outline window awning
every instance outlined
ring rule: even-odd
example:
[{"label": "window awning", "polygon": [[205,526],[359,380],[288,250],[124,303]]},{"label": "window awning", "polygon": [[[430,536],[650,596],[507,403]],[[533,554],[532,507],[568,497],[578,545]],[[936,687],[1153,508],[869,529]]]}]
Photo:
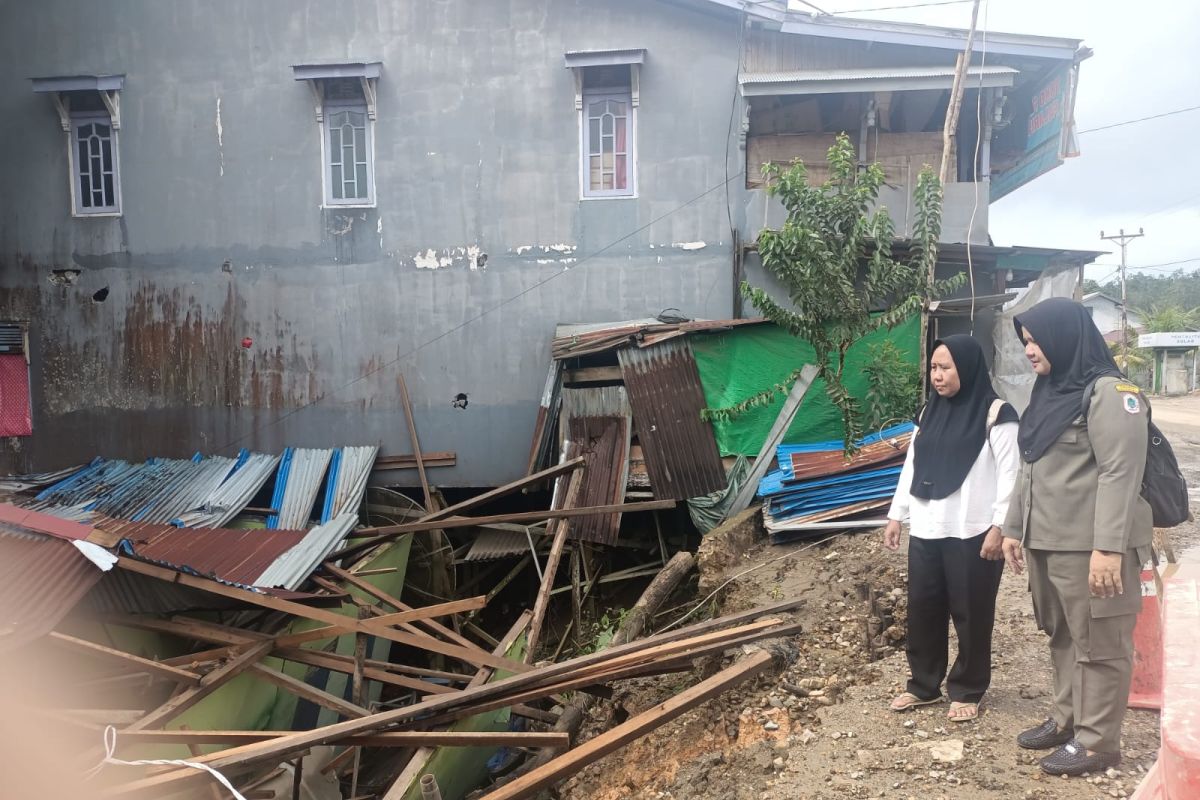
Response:
[{"label": "window awning", "polygon": [[382,62],[347,62],[340,63],[293,65],[294,80],[307,80],[349,78],[365,78],[376,79],[380,77]]},{"label": "window awning", "polygon": [[123,86],[124,75],[78,75],[74,76],[63,76],[32,78],[33,92],[38,93],[54,93],[70,91],[119,91]]},{"label": "window awning", "polygon": [[578,68],[640,64],[644,64],[646,51],[643,47],[623,49],[571,51],[564,54],[565,67],[570,68]]},{"label": "window awning", "polygon": [[97,91],[107,110],[114,130],[119,130],[121,126],[119,93],[123,86],[124,74],[120,75],[84,75],[31,78],[34,93],[50,94],[59,117],[61,128],[65,132],[70,130],[70,112],[68,100],[63,97],[63,93],[77,91]]},{"label": "window awning", "polygon": [[[739,80],[743,96],[813,95],[818,94],[879,92],[887,91],[947,90],[952,87],[955,70],[953,66],[913,67],[811,70],[741,73]],[[1011,87],[1020,70],[1005,66],[969,66],[967,72],[969,88],[992,88]]]},{"label": "window awning", "polygon": [[381,74],[381,62],[375,62],[350,62],[300,65],[293,65],[294,80],[308,82],[313,95],[315,116],[318,123],[323,122],[325,102],[323,80],[342,79],[358,80],[367,106],[368,117],[372,120],[376,119],[376,99],[375,84]]}]

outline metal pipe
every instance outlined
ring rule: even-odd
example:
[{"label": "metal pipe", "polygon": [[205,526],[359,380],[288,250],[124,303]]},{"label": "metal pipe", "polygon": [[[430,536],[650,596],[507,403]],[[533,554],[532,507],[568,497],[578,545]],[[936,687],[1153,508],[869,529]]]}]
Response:
[{"label": "metal pipe", "polygon": [[420,787],[422,800],[442,800],[439,787],[435,777],[432,773],[426,773],[420,777]]}]

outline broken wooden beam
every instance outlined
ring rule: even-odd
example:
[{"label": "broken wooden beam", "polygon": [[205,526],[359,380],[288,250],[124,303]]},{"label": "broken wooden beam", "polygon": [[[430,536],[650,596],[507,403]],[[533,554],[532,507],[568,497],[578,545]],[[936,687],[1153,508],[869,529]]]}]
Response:
[{"label": "broken wooden beam", "polygon": [[484,796],[483,800],[519,800],[549,786],[670,721],[734,686],[766,670],[772,664],[772,655],[761,650],[741,659],[720,672],[554,759],[542,766]]},{"label": "broken wooden beam", "polygon": [[[465,732],[443,731],[403,731],[348,737],[339,741],[339,745],[371,747],[411,747],[432,746],[473,747],[477,746],[544,747],[563,749],[569,745],[567,734],[539,732]],[[144,744],[208,744],[239,745],[275,739],[295,733],[295,731],[212,731],[190,730],[151,730],[131,732],[119,732],[116,746]]]},{"label": "broken wooden beam", "polygon": [[252,605],[336,626],[345,626],[348,631],[360,631],[404,645],[452,657],[478,667],[486,665],[518,672],[530,669],[525,664],[492,655],[486,652],[444,642],[430,636],[416,635],[393,629],[383,625],[373,625],[343,616],[326,609],[311,607],[264,593],[255,592],[138,561],[127,557],[118,557],[118,566],[129,571],[202,590]]},{"label": "broken wooden beam", "polygon": [[584,457],[577,457],[483,493],[422,517],[420,522],[447,518],[505,496],[542,481],[554,478],[582,467],[584,463]]},{"label": "broken wooden beam", "polygon": [[79,638],[52,631],[48,636],[48,640],[78,652],[106,660],[119,663],[138,672],[148,672],[158,677],[189,685],[199,685],[202,676],[190,671],[141,657]]},{"label": "broken wooden beam", "polygon": [[398,372],[397,379],[399,392],[405,419],[413,449],[415,463],[424,495],[426,508],[430,507],[433,500],[429,483],[426,475],[424,462],[419,443],[413,412],[403,374]]},{"label": "broken wooden beam", "polygon": [[250,667],[250,673],[271,683],[298,697],[335,712],[343,717],[354,719],[368,715],[368,710],[355,703],[346,701],[341,698],[280,671],[261,664],[255,664]]},{"label": "broken wooden beam", "polygon": [[[563,517],[555,520],[551,547],[542,571],[542,580],[535,600],[532,619],[529,630],[525,660],[531,663],[540,639],[541,628],[548,608],[550,593],[554,583],[569,529],[569,523]],[[571,510],[578,499],[582,490],[585,472],[581,471],[572,474],[567,487],[563,501],[563,510]]]},{"label": "broken wooden beam", "polygon": [[[376,457],[372,470],[388,470],[411,469],[416,468],[417,455],[412,453],[401,454]],[[456,465],[456,451],[434,451],[432,452],[422,452],[420,456],[423,464],[426,468],[441,467],[452,467]]]},{"label": "broken wooden beam", "polygon": [[[477,526],[482,524],[506,522],[534,522],[550,519],[557,519],[669,509],[676,507],[676,500],[661,500],[580,507],[509,513],[477,517],[464,517],[458,516],[435,520],[369,528],[361,528],[351,532],[347,538],[361,539],[366,538],[375,538],[436,529],[447,529]],[[329,559],[336,559],[336,554]]]}]

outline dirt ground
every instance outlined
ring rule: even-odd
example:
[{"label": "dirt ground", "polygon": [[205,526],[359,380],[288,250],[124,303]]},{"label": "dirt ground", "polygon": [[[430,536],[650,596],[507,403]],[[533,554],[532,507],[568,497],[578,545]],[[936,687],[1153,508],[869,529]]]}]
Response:
[{"label": "dirt ground", "polygon": [[[826,541],[757,546],[727,571],[737,577],[724,592],[723,609],[734,610],[794,597],[805,601],[794,617],[805,625],[805,634],[779,644],[792,663],[781,672],[741,686],[585,769],[560,787],[559,796],[567,799],[668,798],[715,800],[886,798],[931,800],[1036,798],[1040,800],[1108,799],[1129,796],[1156,757],[1159,743],[1157,712],[1131,709],[1123,727],[1123,763],[1105,775],[1073,779],[1045,777],[1035,763],[1042,754],[1017,748],[1015,734],[1048,716],[1050,669],[1045,639],[1034,624],[1025,578],[1005,573],[999,596],[995,630],[993,683],[978,720],[962,724],[947,721],[945,703],[898,715],[886,709],[889,699],[902,690],[908,673],[903,653],[906,567],[904,553],[884,550],[879,531],[836,536]],[[1200,487],[1200,396],[1155,400],[1155,419],[1168,434],[1191,486]],[[599,709],[588,725],[599,731],[647,708],[697,681],[694,673],[630,682],[618,689],[614,705]],[[1188,523],[1170,531],[1170,541],[1186,561],[1200,561],[1200,524]],[[660,618],[664,626],[681,612]]]}]

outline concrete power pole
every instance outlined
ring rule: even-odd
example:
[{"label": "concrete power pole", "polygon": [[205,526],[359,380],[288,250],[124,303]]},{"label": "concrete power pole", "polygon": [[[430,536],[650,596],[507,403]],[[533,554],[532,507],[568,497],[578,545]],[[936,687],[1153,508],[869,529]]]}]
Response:
[{"label": "concrete power pole", "polygon": [[1128,336],[1127,292],[1126,275],[1126,253],[1128,241],[1144,236],[1143,229],[1139,227],[1138,234],[1125,234],[1123,228],[1119,230],[1119,234],[1106,236],[1102,230],[1099,237],[1103,240],[1115,241],[1119,243],[1121,250],[1120,277],[1121,293],[1121,327],[1123,355],[1128,358],[1129,343]]}]

